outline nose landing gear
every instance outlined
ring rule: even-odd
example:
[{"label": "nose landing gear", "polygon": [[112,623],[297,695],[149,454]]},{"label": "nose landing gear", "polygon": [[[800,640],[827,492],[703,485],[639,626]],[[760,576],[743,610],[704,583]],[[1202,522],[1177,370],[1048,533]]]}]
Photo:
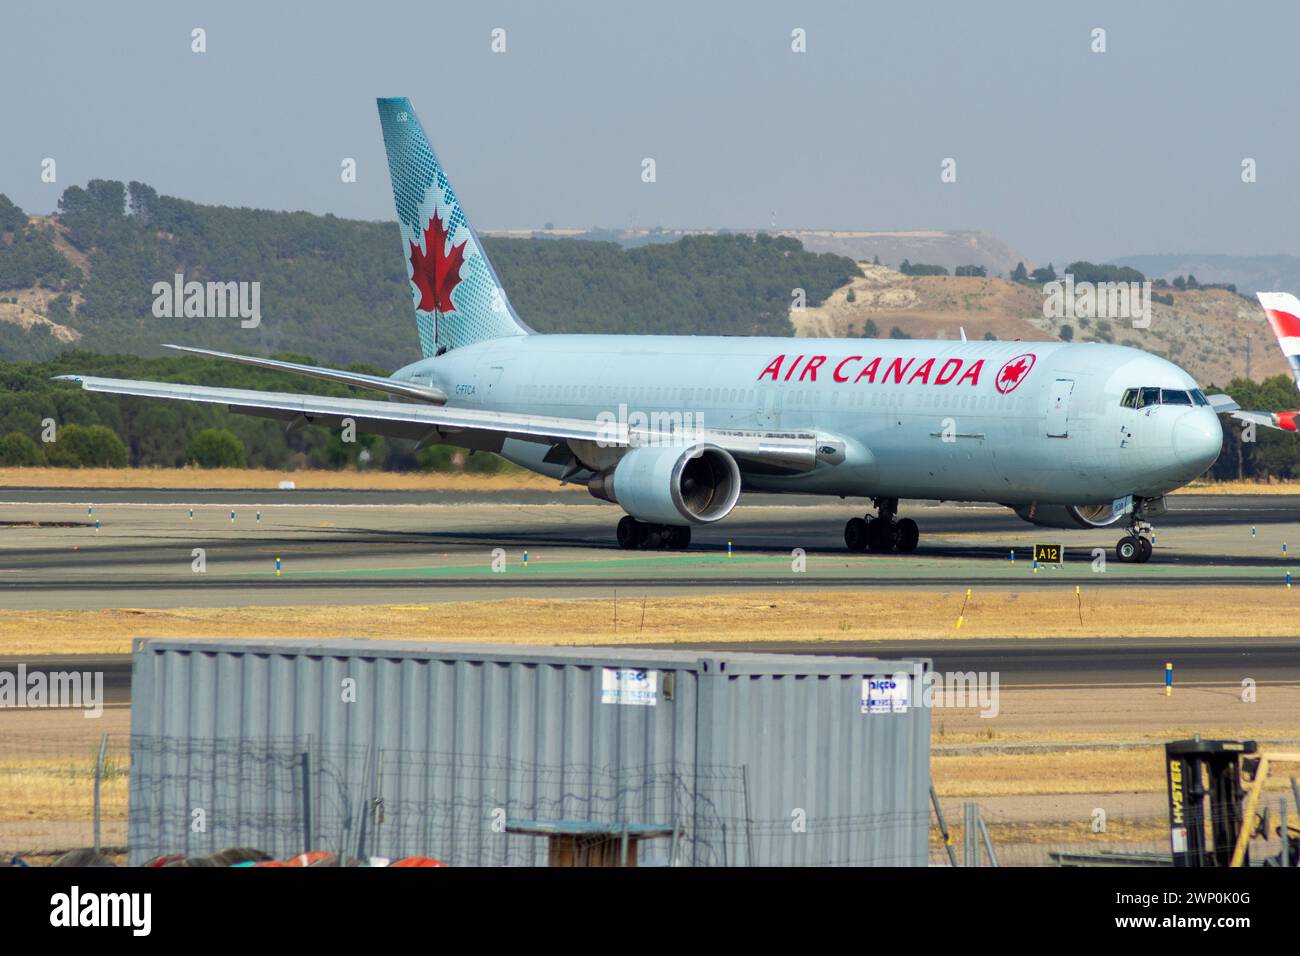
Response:
[{"label": "nose landing gear", "polygon": [[845,524],[844,537],[847,548],[852,552],[870,551],[880,553],[896,550],[901,553],[910,553],[917,548],[919,541],[919,529],[915,521],[909,518],[896,519],[898,498],[878,498],[873,500],[878,510],[878,517],[852,518]]},{"label": "nose landing gear", "polygon": [[1146,563],[1152,555],[1153,545],[1146,535],[1154,530],[1152,525],[1143,519],[1140,502],[1134,509],[1130,522],[1130,532],[1116,544],[1116,555],[1118,560],[1127,563]]}]

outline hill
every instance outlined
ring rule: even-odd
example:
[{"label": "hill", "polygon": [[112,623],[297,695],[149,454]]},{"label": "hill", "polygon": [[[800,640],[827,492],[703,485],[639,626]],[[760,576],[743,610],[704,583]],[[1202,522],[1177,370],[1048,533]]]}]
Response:
[{"label": "hill", "polygon": [[[97,180],[65,190],[57,217],[32,219],[0,195],[0,359],[46,360],[73,345],[90,352],[159,355],[162,341],[249,353],[299,352],[331,364],[361,362],[390,370],[418,358],[411,302],[396,223],[348,221],[336,217],[203,205],[160,195],[145,184]],[[788,237],[717,235],[626,249],[613,242],[488,237],[483,242],[522,317],[539,331],[790,335],[788,314],[793,288],[804,288],[809,302],[818,303],[857,272],[852,259],[808,252]],[[155,318],[153,286],[180,274],[188,281],[260,282],[260,325],[244,329],[237,318]]]},{"label": "hill", "polygon": [[1171,280],[1180,275],[1193,275],[1201,283],[1234,283],[1240,292],[1250,296],[1256,291],[1283,291],[1300,292],[1300,257],[1282,254],[1263,256],[1236,256],[1216,254],[1158,254],[1131,256],[1113,260],[1114,264],[1132,266],[1151,278],[1163,278]]},{"label": "hill", "polygon": [[1071,325],[1074,341],[1110,341],[1134,346],[1175,361],[1205,385],[1246,377],[1249,348],[1250,377],[1258,381],[1288,370],[1260,308],[1245,299],[1224,289],[1158,290],[1173,303],[1153,301],[1151,327],[1142,331],[1120,321],[1092,322],[1047,319],[1043,314],[1044,295],[1040,287],[1004,279],[944,276],[907,276],[887,267],[858,263],[862,274],[830,295],[823,304],[792,316],[798,335],[862,337],[874,327],[876,336],[888,336],[893,328],[914,338],[957,339],[963,327],[969,339],[993,337],[1003,340],[1060,340],[1062,325]]}]

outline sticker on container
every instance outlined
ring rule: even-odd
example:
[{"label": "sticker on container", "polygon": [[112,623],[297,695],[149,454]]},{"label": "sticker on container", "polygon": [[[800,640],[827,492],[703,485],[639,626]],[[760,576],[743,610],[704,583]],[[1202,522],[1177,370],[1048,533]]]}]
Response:
[{"label": "sticker on container", "polygon": [[1171,827],[1171,844],[1173,853],[1183,853],[1187,852],[1188,846],[1188,830],[1184,827]]},{"label": "sticker on container", "polygon": [[890,676],[871,676],[863,678],[862,685],[861,714],[903,713],[907,712],[910,700],[910,678],[906,673]]},{"label": "sticker on container", "polygon": [[614,668],[608,667],[603,669],[601,702],[607,704],[615,704],[653,706],[657,705],[657,671],[639,668]]}]

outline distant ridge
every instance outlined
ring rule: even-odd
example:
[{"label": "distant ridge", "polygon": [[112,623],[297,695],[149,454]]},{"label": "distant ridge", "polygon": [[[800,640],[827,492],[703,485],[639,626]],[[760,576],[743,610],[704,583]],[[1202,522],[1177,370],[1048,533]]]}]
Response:
[{"label": "distant ridge", "polygon": [[1283,254],[1260,256],[1240,256],[1199,253],[1143,254],[1109,260],[1111,264],[1130,266],[1137,269],[1150,278],[1172,279],[1180,275],[1194,275],[1199,283],[1234,283],[1240,292],[1248,296],[1257,291],[1300,291],[1300,257]]}]

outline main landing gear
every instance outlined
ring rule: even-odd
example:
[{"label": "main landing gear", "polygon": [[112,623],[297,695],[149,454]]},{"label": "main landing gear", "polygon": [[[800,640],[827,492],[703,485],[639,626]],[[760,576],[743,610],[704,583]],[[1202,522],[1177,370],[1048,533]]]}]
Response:
[{"label": "main landing gear", "polygon": [[621,548],[631,550],[686,550],[689,546],[692,529],[688,526],[672,526],[642,522],[630,516],[624,516],[617,525],[617,540]]},{"label": "main landing gear", "polygon": [[898,498],[877,498],[872,501],[878,509],[878,517],[851,518],[846,524],[844,534],[846,545],[851,552],[869,551],[880,553],[896,550],[901,553],[914,552],[919,542],[919,527],[911,518],[896,519]]},{"label": "main landing gear", "polygon": [[1127,563],[1146,563],[1152,555],[1153,545],[1146,535],[1154,530],[1152,525],[1142,518],[1141,504],[1139,502],[1135,507],[1130,519],[1130,532],[1117,543],[1115,552],[1118,560]]}]

